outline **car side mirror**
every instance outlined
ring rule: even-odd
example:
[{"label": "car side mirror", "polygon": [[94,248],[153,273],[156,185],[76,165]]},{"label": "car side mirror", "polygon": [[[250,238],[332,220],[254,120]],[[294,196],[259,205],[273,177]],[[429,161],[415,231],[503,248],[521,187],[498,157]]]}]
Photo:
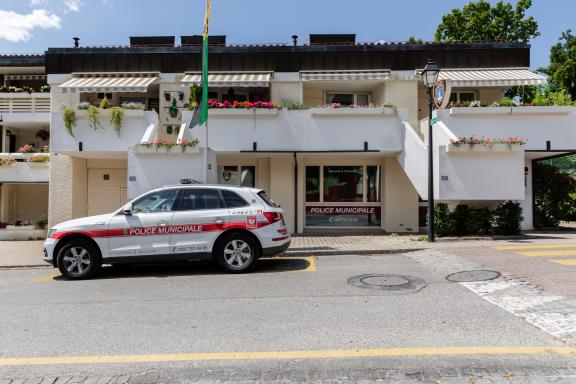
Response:
[{"label": "car side mirror", "polygon": [[128,205],[124,207],[122,213],[127,216],[133,215],[132,214],[132,206],[130,205]]}]

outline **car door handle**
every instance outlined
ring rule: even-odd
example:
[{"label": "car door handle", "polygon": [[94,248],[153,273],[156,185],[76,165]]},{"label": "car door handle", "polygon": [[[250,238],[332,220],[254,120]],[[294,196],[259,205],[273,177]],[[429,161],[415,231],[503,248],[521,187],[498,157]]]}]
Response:
[{"label": "car door handle", "polygon": [[167,225],[167,221],[163,220],[161,220],[156,224],[161,226],[165,226]]},{"label": "car door handle", "polygon": [[223,218],[217,218],[212,221],[216,224],[224,224],[225,222]]}]

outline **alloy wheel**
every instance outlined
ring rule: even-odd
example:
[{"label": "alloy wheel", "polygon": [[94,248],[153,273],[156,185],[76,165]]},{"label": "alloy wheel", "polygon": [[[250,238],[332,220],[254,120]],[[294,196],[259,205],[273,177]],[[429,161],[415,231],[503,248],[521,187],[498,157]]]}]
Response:
[{"label": "alloy wheel", "polygon": [[88,269],[91,263],[91,258],[89,252],[85,248],[79,247],[71,247],[66,253],[63,258],[64,267],[69,273],[74,274],[81,274]]},{"label": "alloy wheel", "polygon": [[229,242],[224,249],[224,257],[226,262],[231,266],[236,268],[240,268],[249,263],[252,257],[252,251],[248,243],[242,240],[237,240],[237,239]]}]

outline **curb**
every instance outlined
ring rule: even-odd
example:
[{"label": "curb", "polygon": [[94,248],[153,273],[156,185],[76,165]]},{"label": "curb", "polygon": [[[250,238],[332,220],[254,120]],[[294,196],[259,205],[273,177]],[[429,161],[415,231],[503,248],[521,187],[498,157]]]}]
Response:
[{"label": "curb", "polygon": [[360,250],[340,250],[318,251],[292,251],[288,250],[280,254],[279,257],[284,257],[289,256],[296,257],[319,256],[326,256],[349,255],[361,255],[384,254],[397,254],[424,250],[427,248],[405,248],[401,249],[382,249]]},{"label": "curb", "polygon": [[41,264],[37,265],[0,265],[0,270],[19,269],[28,269],[53,268],[52,265],[46,264]]}]

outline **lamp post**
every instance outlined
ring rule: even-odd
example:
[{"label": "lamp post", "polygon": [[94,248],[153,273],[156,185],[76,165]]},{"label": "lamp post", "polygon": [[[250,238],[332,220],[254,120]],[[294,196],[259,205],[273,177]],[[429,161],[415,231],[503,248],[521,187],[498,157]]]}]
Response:
[{"label": "lamp post", "polygon": [[428,242],[434,242],[434,196],[433,163],[433,143],[432,122],[433,100],[433,90],[438,78],[440,70],[438,64],[429,59],[421,74],[424,85],[428,93],[428,153],[428,208],[427,212],[428,216]]}]

